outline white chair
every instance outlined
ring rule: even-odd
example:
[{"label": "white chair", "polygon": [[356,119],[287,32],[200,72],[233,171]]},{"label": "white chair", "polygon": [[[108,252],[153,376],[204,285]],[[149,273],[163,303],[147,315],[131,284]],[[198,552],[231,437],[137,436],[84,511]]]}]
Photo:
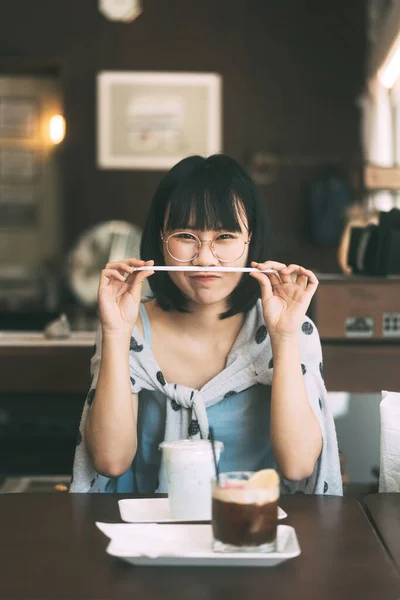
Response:
[{"label": "white chair", "polygon": [[381,438],[380,443],[380,467],[379,492],[400,492],[400,393],[386,391],[382,391],[382,399],[380,405]]}]

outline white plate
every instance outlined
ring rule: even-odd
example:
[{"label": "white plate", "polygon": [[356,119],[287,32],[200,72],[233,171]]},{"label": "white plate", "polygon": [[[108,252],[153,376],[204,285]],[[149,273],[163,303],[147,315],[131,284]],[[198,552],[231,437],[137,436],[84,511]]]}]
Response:
[{"label": "white plate", "polygon": [[96,522],[97,527],[111,540],[107,548],[107,553],[135,565],[162,566],[273,566],[299,555],[301,551],[294,528],[286,525],[279,525],[277,532],[277,551],[265,553],[216,553],[211,550],[212,538],[212,529],[210,524],[172,524],[168,525],[152,524],[111,524]]},{"label": "white plate", "polygon": [[[182,519],[175,519],[171,517],[168,498],[152,498],[148,499],[123,499],[118,501],[121,518],[123,521],[131,523],[157,523],[182,522]],[[287,517],[287,513],[278,506],[278,519],[283,519]],[[184,520],[187,522],[196,521],[191,519]]]}]

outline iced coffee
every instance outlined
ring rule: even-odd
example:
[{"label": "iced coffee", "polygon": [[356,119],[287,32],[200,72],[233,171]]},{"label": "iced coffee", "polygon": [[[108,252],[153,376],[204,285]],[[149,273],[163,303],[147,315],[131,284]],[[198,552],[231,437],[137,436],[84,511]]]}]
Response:
[{"label": "iced coffee", "polygon": [[280,487],[278,474],[272,469],[267,469],[257,472],[232,472],[219,474],[219,482],[213,479],[212,496],[212,510],[213,550],[219,552],[270,552],[276,550],[277,523],[279,494]]}]

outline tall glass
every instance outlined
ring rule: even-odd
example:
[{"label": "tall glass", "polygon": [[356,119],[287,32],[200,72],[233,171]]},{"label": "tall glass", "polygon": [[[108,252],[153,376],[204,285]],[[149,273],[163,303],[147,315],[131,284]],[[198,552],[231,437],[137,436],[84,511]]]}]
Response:
[{"label": "tall glass", "polygon": [[[211,520],[211,493],[212,479],[215,474],[215,468],[211,443],[207,440],[179,440],[171,442],[164,442],[160,444],[163,454],[168,483],[168,493],[171,517],[182,520]],[[223,443],[216,440],[215,444],[217,461],[223,449]]]},{"label": "tall glass", "polygon": [[264,477],[255,477],[256,473],[250,472],[229,472],[220,474],[219,485],[214,477],[212,484],[212,512],[213,550],[217,552],[271,552],[276,550],[276,544],[278,509],[278,504],[280,492],[279,477],[274,470],[270,469],[259,472],[264,474]]}]

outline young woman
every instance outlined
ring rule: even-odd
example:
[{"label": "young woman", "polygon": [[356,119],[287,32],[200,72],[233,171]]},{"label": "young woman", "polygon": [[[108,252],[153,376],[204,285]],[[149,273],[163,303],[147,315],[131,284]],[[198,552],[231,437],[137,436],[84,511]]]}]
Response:
[{"label": "young woman", "polygon": [[[336,437],[322,378],[322,356],[317,330],[305,314],[319,282],[312,272],[296,264],[286,265],[268,258],[270,237],[265,207],[256,186],[237,162],[223,154],[206,158],[192,156],[175,165],[157,187],[141,241],[141,259],[131,258],[106,265],[101,274],[98,299],[101,325],[92,362],[92,385],[82,415],[71,491],[166,492],[159,445],[165,439],[207,437],[210,424],[225,448],[220,461],[221,470],[256,470],[269,467],[277,468],[288,491],[300,490],[309,493],[342,494]],[[134,270],[139,267],[154,265],[204,267],[205,271],[172,271]],[[227,267],[255,267],[255,272],[220,272],[206,268]],[[141,299],[142,284],[147,279],[153,294],[146,302]]]}]

